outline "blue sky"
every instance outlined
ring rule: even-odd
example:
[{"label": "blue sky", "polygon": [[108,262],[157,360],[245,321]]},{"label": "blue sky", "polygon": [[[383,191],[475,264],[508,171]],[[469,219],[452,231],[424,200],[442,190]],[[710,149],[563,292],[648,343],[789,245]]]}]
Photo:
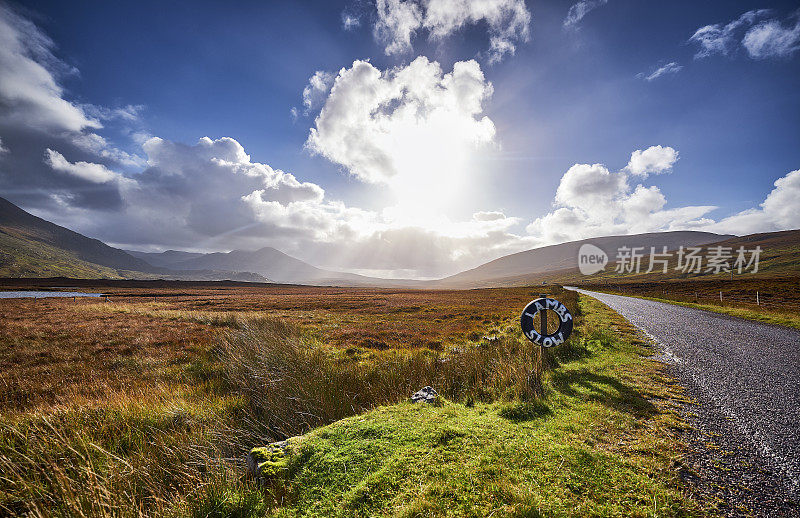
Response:
[{"label": "blue sky", "polygon": [[[3,4],[4,36],[19,43],[0,59],[4,74],[45,93],[25,100],[12,87],[0,88],[0,194],[43,216],[114,244],[141,249],[224,250],[273,246],[319,265],[381,275],[430,277],[451,273],[507,253],[550,243],[605,234],[678,229],[696,229],[738,234],[800,227],[800,144],[800,28],[796,2],[662,2],[635,0],[540,1],[492,0],[494,10],[480,11],[467,0],[360,0],[340,2],[153,2],[32,2]],[[51,76],[54,89],[30,70],[35,64]],[[367,106],[358,118],[340,107]],[[59,106],[43,115],[36,102]],[[307,86],[317,71],[320,89]],[[305,107],[303,90],[308,87],[312,102]]]}]

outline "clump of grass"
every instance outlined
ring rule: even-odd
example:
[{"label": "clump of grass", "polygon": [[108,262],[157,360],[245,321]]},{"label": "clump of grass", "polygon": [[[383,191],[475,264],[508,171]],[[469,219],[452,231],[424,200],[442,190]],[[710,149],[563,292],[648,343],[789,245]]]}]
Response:
[{"label": "clump of grass", "polygon": [[227,384],[248,403],[251,414],[266,435],[277,440],[386,404],[394,403],[407,399],[413,392],[426,385],[433,385],[442,396],[455,401],[488,401],[498,399],[534,400],[536,395],[532,378],[538,378],[542,373],[534,371],[534,347],[516,337],[504,336],[492,341],[439,352],[423,349],[408,351],[380,351],[365,361],[332,349],[309,337],[304,337],[299,330],[281,321],[258,319],[246,323],[241,329],[224,336],[215,352],[219,357]]},{"label": "clump of grass", "polygon": [[516,402],[503,407],[498,411],[499,415],[511,421],[522,422],[532,420],[552,414],[551,408],[539,400],[534,402]]},{"label": "clump of grass", "polygon": [[46,516],[139,516],[143,514],[155,514],[178,495],[193,491],[209,483],[209,473],[224,474],[226,465],[216,461],[219,457],[213,445],[203,437],[214,417],[212,413],[203,414],[194,409],[177,407],[171,403],[162,407],[152,403],[147,405],[130,404],[116,408],[81,408],[65,409],[45,415],[28,415],[0,426],[0,469],[4,474],[0,494],[0,514]]}]

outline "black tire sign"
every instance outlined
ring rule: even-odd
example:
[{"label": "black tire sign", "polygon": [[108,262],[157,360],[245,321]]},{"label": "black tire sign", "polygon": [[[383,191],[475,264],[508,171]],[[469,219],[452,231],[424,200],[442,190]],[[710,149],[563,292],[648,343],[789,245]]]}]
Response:
[{"label": "black tire sign", "polygon": [[[554,299],[544,297],[531,301],[523,311],[520,320],[523,333],[533,343],[547,348],[561,344],[569,337],[573,328],[573,318],[568,309],[560,302]],[[542,318],[545,310],[550,310],[559,317],[559,328],[551,334],[547,334],[547,330],[542,324],[546,321]],[[538,324],[541,331],[535,329]]]}]

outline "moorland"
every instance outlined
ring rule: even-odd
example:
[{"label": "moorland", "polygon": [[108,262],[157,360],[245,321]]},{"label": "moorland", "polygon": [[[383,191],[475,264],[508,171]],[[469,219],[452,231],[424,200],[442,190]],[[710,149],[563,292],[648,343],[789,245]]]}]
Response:
[{"label": "moorland", "polygon": [[[680,409],[685,402],[679,387],[651,356],[649,345],[624,320],[592,299],[550,285],[543,289],[564,302],[577,318],[575,332],[567,342],[545,357],[518,332],[518,313],[543,287],[440,291],[175,283],[97,286],[109,299],[0,299],[0,471],[0,508],[4,513],[49,516],[212,516],[387,515],[430,516],[575,514],[646,515],[702,514],[715,504],[698,498],[681,479],[684,424]],[[251,448],[298,436],[298,448],[266,483],[246,476],[245,457]],[[442,405],[412,405],[409,394],[429,384],[441,395]]]}]

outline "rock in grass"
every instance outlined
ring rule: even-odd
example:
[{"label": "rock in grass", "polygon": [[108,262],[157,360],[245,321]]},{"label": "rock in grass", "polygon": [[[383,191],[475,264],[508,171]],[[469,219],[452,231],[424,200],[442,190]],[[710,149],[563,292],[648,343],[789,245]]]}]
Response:
[{"label": "rock in grass", "polygon": [[247,465],[248,475],[257,479],[261,482],[266,482],[281,476],[286,472],[290,455],[296,451],[303,436],[296,436],[283,441],[273,443],[266,446],[253,448],[247,455],[246,459]]},{"label": "rock in grass", "polygon": [[423,402],[433,404],[438,402],[438,393],[431,386],[426,386],[413,394],[411,397],[411,403]]}]

